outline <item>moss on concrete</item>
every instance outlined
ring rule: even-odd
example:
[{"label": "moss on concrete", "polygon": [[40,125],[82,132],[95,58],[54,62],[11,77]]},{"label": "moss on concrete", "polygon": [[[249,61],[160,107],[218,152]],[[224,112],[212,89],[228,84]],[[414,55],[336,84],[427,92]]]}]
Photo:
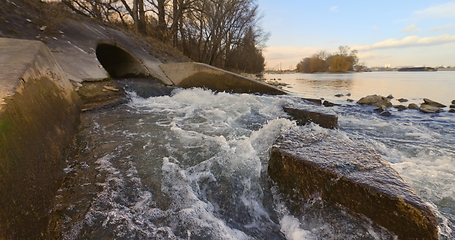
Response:
[{"label": "moss on concrete", "polygon": [[8,102],[0,116],[0,205],[2,209],[0,213],[0,239],[40,239],[46,237],[46,232],[49,212],[52,205],[54,196],[62,181],[65,151],[71,144],[77,129],[80,105],[79,98],[75,92],[69,94],[69,98],[54,81],[47,77],[43,77],[36,79],[30,79],[22,82],[21,91],[16,92]]}]

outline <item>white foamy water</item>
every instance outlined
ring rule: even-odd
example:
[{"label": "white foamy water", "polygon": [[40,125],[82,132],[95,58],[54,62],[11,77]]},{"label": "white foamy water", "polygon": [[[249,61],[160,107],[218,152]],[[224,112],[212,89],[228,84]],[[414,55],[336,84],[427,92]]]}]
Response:
[{"label": "white foamy water", "polygon": [[328,130],[312,124],[299,128],[282,110],[283,106],[305,107],[309,105],[292,96],[262,96],[243,94],[215,93],[200,89],[176,89],[171,96],[140,98],[131,93],[131,103],[105,112],[87,114],[83,124],[84,145],[80,154],[68,163],[68,179],[60,191],[62,196],[72,196],[60,206],[63,222],[62,230],[64,239],[97,239],[104,238],[127,239],[393,239],[391,234],[365,220],[358,220],[341,210],[328,207],[319,199],[303,200],[301,215],[292,215],[286,206],[286,196],[281,195],[267,175],[269,152],[276,138],[286,131],[301,128],[311,132],[319,132],[360,142],[373,147],[386,159],[437,213],[440,223],[442,239],[451,239],[453,235],[455,216],[454,185],[455,169],[454,164],[455,124],[454,117],[446,113],[438,115],[423,115],[417,112],[393,112],[393,117],[385,118],[375,114],[369,107],[343,106],[333,108],[339,115],[340,130]]}]

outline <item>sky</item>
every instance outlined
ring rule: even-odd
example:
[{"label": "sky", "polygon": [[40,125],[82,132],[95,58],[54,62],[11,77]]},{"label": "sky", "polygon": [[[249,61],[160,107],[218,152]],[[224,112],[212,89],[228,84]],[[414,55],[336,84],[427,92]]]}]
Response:
[{"label": "sky", "polygon": [[263,52],[266,63],[266,69],[294,69],[299,61],[316,53],[323,50],[329,53],[337,52],[339,46],[349,46],[351,50],[356,49],[359,62],[369,67],[383,67],[387,65],[392,67],[409,66],[455,66],[455,1],[421,0],[384,0],[380,1],[374,0],[363,1],[353,0],[336,1],[320,0],[256,0],[259,7],[259,13],[262,17],[258,22],[264,31],[270,34]]}]

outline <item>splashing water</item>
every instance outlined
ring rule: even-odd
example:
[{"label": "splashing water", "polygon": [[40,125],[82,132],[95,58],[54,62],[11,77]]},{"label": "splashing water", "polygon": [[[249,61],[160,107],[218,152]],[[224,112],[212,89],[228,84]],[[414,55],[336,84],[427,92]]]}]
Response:
[{"label": "splashing water", "polygon": [[[141,98],[131,93],[131,103],[103,112],[85,113],[79,138],[82,143],[78,155],[68,160],[67,177],[57,197],[59,203],[55,207],[54,212],[59,212],[63,239],[97,239],[101,238],[140,239],[329,239],[393,239],[393,235],[364,219],[357,219],[342,210],[327,206],[319,199],[302,200],[302,216],[293,216],[285,205],[286,196],[281,195],[267,175],[267,167],[270,150],[275,140],[281,133],[301,127],[289,120],[281,107],[290,106],[303,107],[307,104],[292,96],[261,96],[242,94],[215,93],[200,89],[175,89],[171,96]],[[317,131],[365,143],[374,147],[417,191],[436,211],[440,219],[442,236],[450,239],[453,229],[455,203],[453,196],[454,164],[453,152],[455,121],[445,118],[433,120],[419,119],[417,114],[391,120],[385,120],[359,108],[340,107],[335,109],[340,115],[340,130],[328,130],[312,124],[302,127],[312,131]],[[444,125],[453,126],[448,131]]]}]

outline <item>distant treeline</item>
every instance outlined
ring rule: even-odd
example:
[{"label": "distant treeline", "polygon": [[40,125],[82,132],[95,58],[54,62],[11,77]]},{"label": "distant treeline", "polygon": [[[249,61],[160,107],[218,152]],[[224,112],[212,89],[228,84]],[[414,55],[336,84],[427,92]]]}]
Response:
[{"label": "distant treeline", "polygon": [[264,70],[264,58],[262,52],[263,44],[267,37],[257,23],[259,18],[258,7],[255,0],[52,0],[57,1],[69,8],[72,12],[81,14],[95,19],[124,27],[144,36],[151,36],[173,46],[195,61],[201,62],[226,69],[241,72],[256,73]]},{"label": "distant treeline", "polygon": [[357,63],[358,63],[357,50],[350,51],[350,47],[346,46],[339,46],[339,51],[333,54],[330,54],[325,51],[320,51],[310,57],[305,58],[298,63],[296,67],[298,72],[310,73],[321,72],[344,72],[353,71]]}]

